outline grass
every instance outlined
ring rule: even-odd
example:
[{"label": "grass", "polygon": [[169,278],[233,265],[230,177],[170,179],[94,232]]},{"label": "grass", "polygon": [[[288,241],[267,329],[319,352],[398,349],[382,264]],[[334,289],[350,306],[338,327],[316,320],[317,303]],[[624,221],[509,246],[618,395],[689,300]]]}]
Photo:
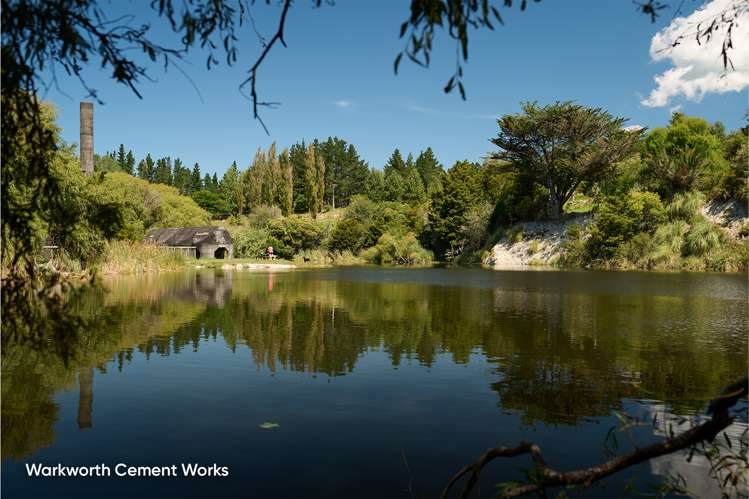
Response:
[{"label": "grass", "polygon": [[594,199],[582,193],[577,192],[565,203],[564,210],[565,213],[587,213],[593,210],[594,204]]},{"label": "grass", "polygon": [[127,241],[113,241],[108,244],[108,249],[104,259],[98,269],[104,274],[132,274],[151,273],[183,269],[190,260],[181,253],[158,246]]}]

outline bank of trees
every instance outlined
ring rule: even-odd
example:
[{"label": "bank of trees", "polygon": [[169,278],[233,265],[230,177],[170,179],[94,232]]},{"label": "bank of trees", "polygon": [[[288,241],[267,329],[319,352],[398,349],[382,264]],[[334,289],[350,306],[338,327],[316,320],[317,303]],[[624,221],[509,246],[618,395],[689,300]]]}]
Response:
[{"label": "bank of trees", "polygon": [[[498,134],[492,141],[499,149],[483,162],[459,161],[445,170],[429,147],[416,155],[395,149],[381,168],[374,168],[361,159],[354,145],[338,138],[298,142],[286,150],[274,144],[257,150],[246,169],[233,162],[222,175],[203,173],[199,164],[187,167],[180,158],[146,156],[137,163],[124,146],[97,159],[97,174],[89,180],[80,176],[73,149],[63,146],[55,153],[61,166],[60,182],[72,206],[80,199],[86,213],[71,231],[47,226],[37,239],[55,235],[84,266],[100,253],[107,239],[141,240],[149,227],[203,225],[216,218],[235,228],[237,255],[255,257],[271,244],[282,257],[293,258],[300,253],[358,258],[376,263],[413,264],[436,260],[475,262],[514,224],[522,221],[564,218],[569,200],[575,195],[586,197],[593,215],[589,225],[572,230],[561,262],[568,265],[730,270],[741,268],[747,245],[709,222],[700,209],[711,199],[737,199],[746,207],[747,185],[747,128],[728,134],[720,123],[711,124],[699,118],[675,114],[668,126],[649,130],[627,128],[624,121],[598,109],[571,103],[523,104],[521,112],[498,119]],[[749,231],[747,226],[739,231],[739,238]]]}]

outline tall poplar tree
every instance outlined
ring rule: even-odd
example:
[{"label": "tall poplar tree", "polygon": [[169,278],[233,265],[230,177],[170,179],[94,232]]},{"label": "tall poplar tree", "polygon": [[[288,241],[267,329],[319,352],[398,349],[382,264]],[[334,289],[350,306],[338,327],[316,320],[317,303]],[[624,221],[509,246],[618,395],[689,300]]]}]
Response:
[{"label": "tall poplar tree", "polygon": [[288,150],[285,148],[279,157],[279,165],[281,178],[278,191],[277,192],[277,202],[282,211],[285,216],[289,216],[293,211],[293,195],[294,191],[293,178],[293,167],[290,159]]},{"label": "tall poplar tree", "polygon": [[324,172],[325,170],[324,161],[317,151],[316,145],[312,143],[307,148],[305,159],[305,171],[306,193],[309,211],[314,220],[317,216],[322,209],[324,190]]}]

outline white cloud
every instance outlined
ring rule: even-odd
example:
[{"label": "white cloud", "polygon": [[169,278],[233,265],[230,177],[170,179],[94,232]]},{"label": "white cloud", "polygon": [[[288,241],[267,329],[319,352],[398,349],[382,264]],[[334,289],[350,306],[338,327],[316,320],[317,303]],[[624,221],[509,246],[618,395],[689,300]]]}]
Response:
[{"label": "white cloud", "polygon": [[[688,100],[698,102],[708,93],[721,93],[744,90],[749,84],[749,3],[745,0],[711,0],[687,17],[674,18],[669,25],[654,36],[651,41],[650,52],[651,59],[655,62],[670,61],[673,67],[653,77],[657,86],[640,104],[649,107],[665,107],[675,97],[682,96]],[[735,48],[729,52],[734,68],[724,69],[721,50],[725,34],[725,24],[720,28],[709,42],[703,39],[701,45],[697,43],[695,36],[698,25],[703,28],[727,11],[736,17],[736,22],[733,27],[732,38]],[[683,36],[676,46],[672,46],[679,36]]]},{"label": "white cloud", "polygon": [[353,106],[354,104],[352,101],[344,99],[340,99],[342,100],[337,100],[332,102],[333,105],[340,108],[349,108]]}]

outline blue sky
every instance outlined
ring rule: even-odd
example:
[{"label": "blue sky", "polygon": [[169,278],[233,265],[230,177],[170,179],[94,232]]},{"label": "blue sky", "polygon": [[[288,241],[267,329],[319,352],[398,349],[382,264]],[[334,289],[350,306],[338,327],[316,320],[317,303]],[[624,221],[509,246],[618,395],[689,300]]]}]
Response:
[{"label": "blue sky", "polygon": [[[673,61],[652,61],[649,51],[652,37],[672,21],[669,13],[653,25],[627,0],[542,0],[521,13],[516,7],[504,13],[506,24],[493,31],[474,32],[470,40],[470,58],[465,67],[466,102],[456,94],[445,95],[442,89],[454,66],[454,43],[440,32],[430,69],[419,68],[404,60],[399,75],[392,74],[393,58],[403,46],[397,31],[408,14],[408,2],[392,0],[338,0],[335,5],[312,9],[311,2],[300,0],[292,7],[286,29],[288,48],[275,47],[260,71],[258,88],[262,99],[283,102],[280,108],[262,112],[271,136],[252,118],[250,104],[237,90],[260,49],[251,27],[243,27],[238,64],[205,70],[205,53],[196,50],[180,65],[200,91],[179,71],[154,65],[150,75],[157,81],[141,83],[142,101],[95,65],[85,70],[86,82],[98,90],[104,105],[95,105],[95,149],[99,155],[124,143],[139,159],[150,152],[153,157],[177,156],[190,165],[197,161],[205,172],[223,172],[234,159],[244,169],[258,147],[266,148],[273,140],[286,147],[300,140],[338,136],[354,144],[371,166],[381,167],[394,148],[416,153],[430,145],[446,168],[460,159],[478,160],[495,148],[488,142],[497,132],[495,116],[517,112],[521,101],[575,100],[584,105],[602,107],[615,115],[629,118],[630,123],[652,127],[665,125],[674,106],[686,113],[723,121],[730,130],[743,125],[747,104],[747,90],[707,94],[697,103],[678,95],[661,107],[647,107],[640,103],[656,86],[653,77],[667,70]],[[57,74],[62,93],[52,88],[45,97],[57,105],[65,141],[78,142],[78,103],[87,93],[76,80]],[[105,7],[115,15],[132,12],[139,21],[150,19],[150,0],[115,1]],[[281,8],[260,2],[254,12],[260,31],[270,36]],[[157,36],[160,41],[171,44],[173,37]]]}]

